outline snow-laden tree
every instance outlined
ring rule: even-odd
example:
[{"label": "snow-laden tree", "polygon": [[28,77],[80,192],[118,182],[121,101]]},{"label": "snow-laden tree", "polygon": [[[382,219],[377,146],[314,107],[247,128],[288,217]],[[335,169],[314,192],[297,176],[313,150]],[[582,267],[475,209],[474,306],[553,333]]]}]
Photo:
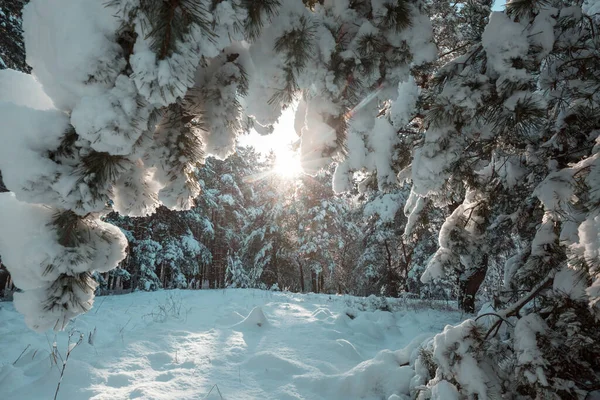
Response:
[{"label": "snow-laden tree", "polygon": [[[196,198],[194,207],[185,211],[174,211],[161,207],[152,215],[145,217],[125,217],[116,213],[109,214],[104,220],[120,228],[128,240],[128,257],[120,263],[120,271],[128,271],[132,277],[131,286],[136,289],[147,290],[155,290],[161,288],[175,288],[224,287],[226,268],[229,265],[227,255],[238,251],[241,245],[243,231],[240,228],[247,218],[246,199],[251,193],[250,182],[246,182],[246,178],[252,176],[258,169],[257,155],[252,149],[239,147],[236,154],[222,161],[209,156],[203,166],[195,170],[195,178],[201,189],[200,195]],[[148,262],[149,256],[154,262]],[[110,273],[104,275],[110,278]]]},{"label": "snow-laden tree", "polygon": [[[420,1],[395,0],[357,1],[316,1],[308,9],[299,2],[289,1],[282,3],[277,20],[286,21],[285,24],[271,24],[249,50],[256,68],[263,71],[262,78],[250,82],[251,92],[254,84],[259,98],[254,97],[249,109],[259,125],[269,125],[276,121],[284,107],[299,99],[300,103],[296,113],[297,128],[301,136],[300,150],[302,163],[306,171],[313,173],[329,164],[333,158],[341,161],[334,179],[336,191],[350,188],[350,171],[364,169],[377,172],[382,184],[395,180],[390,166],[396,134],[387,119],[377,118],[384,103],[395,100],[401,91],[399,84],[409,82],[411,68],[436,59],[436,50],[432,40],[431,26]],[[277,50],[277,56],[272,57],[272,49]]]},{"label": "snow-laden tree", "polygon": [[247,288],[252,287],[252,283],[242,262],[238,255],[234,254],[233,256],[228,256],[227,262],[226,279],[226,283],[228,287],[237,288]]},{"label": "snow-laden tree", "polygon": [[[25,61],[25,51],[22,34],[22,3],[5,0],[0,0],[0,24],[2,32],[0,39],[0,70],[10,68],[18,71],[27,72],[31,70]],[[3,296],[3,292],[6,280],[10,278],[10,275],[4,267],[0,267],[2,271],[0,281],[0,296]],[[10,81],[2,81],[0,88],[0,92],[17,90]],[[0,193],[8,191],[2,179],[2,173],[0,170]]]},{"label": "snow-laden tree", "polygon": [[25,50],[22,37],[23,33],[22,26],[22,8],[25,1],[0,0],[0,23],[3,33],[0,39],[0,69],[4,69],[9,68],[29,73],[30,69],[25,60]]},{"label": "snow-laden tree", "polygon": [[185,213],[175,213],[161,206],[153,216],[133,218],[124,217],[115,213],[109,214],[104,220],[120,228],[128,240],[127,256],[120,264],[119,270],[124,271],[133,278],[128,286],[134,289],[149,290],[156,290],[160,288],[186,288],[192,276],[197,275],[202,265],[211,261],[211,255],[209,249],[195,238],[193,230],[196,230],[196,220],[191,218]]},{"label": "snow-laden tree", "polygon": [[195,221],[197,238],[207,247],[211,255],[210,263],[204,264],[202,269],[196,278],[210,287],[225,287],[226,270],[230,264],[230,260],[242,247],[244,232],[242,228],[248,221],[250,217],[247,208],[252,206],[251,198],[253,194],[251,178],[260,171],[261,165],[258,159],[258,155],[253,149],[238,147],[236,153],[223,161],[210,157],[206,162],[196,173],[202,191],[196,200],[196,204],[190,211],[186,211],[188,217]]},{"label": "snow-laden tree", "polygon": [[596,166],[599,128],[600,72],[598,36],[600,10],[595,2],[568,3],[564,2],[514,1],[507,4],[506,13],[492,12],[481,40],[460,57],[447,64],[437,73],[430,103],[425,141],[414,152],[412,172],[414,207],[407,207],[411,216],[419,213],[417,202],[424,197],[453,210],[440,230],[439,247],[422,278],[426,280],[455,275],[463,286],[462,307],[472,311],[475,293],[491,263],[504,263],[504,290],[498,294],[499,310],[489,310],[491,314],[448,328],[425,346],[416,365],[420,398],[472,397],[485,398],[516,396],[520,398],[583,398],[600,383],[599,353],[592,344],[600,340],[596,326],[599,317],[598,298],[597,217],[598,213]]},{"label": "snow-laden tree", "polygon": [[[354,126],[356,140],[377,148],[381,161],[369,161],[382,180],[392,180],[385,160],[390,161],[386,143],[393,142],[393,130],[385,120],[378,120],[377,140],[368,139],[364,127],[375,123],[378,103],[396,98],[398,84],[408,78],[410,67],[433,59],[436,51],[431,41],[431,27],[419,1],[328,1],[321,3],[270,0],[180,1],[137,0],[34,0],[25,7],[23,19],[27,60],[34,74],[17,77],[12,72],[0,74],[0,81],[18,82],[18,90],[1,93],[2,145],[0,165],[7,187],[15,194],[2,196],[2,227],[0,249],[23,292],[16,297],[16,304],[36,329],[61,328],[69,318],[92,307],[92,270],[112,270],[124,256],[126,240],[122,233],[99,220],[112,207],[122,215],[141,216],[153,213],[161,204],[171,209],[189,209],[201,190],[193,172],[206,153],[223,157],[233,153],[237,135],[246,129],[247,115],[254,116],[258,127],[271,125],[293,98],[301,94],[306,106],[301,148],[305,167],[312,171],[326,164],[332,155],[343,153],[342,143],[346,126]],[[39,259],[25,259],[23,249],[33,246],[36,237]],[[31,215],[27,223],[15,224],[12,216],[20,213]],[[361,146],[353,154],[360,159]],[[365,164],[361,160],[346,169]]]},{"label": "snow-laden tree", "polygon": [[[361,195],[364,199],[360,205],[361,217],[359,222],[361,229],[361,254],[355,265],[356,286],[362,288],[362,295],[372,294],[396,297],[401,293],[412,292],[418,295],[432,294],[433,285],[423,285],[418,280],[428,259],[435,252],[436,235],[439,230],[441,214],[430,206],[426,212],[421,213],[415,221],[409,221],[403,213],[403,208],[410,190],[405,187],[391,190],[386,193],[371,189]],[[409,223],[414,224],[409,235],[404,234]]]},{"label": "snow-laden tree", "polygon": [[[6,184],[13,193],[2,197],[2,231],[1,250],[17,285],[25,291],[15,297],[16,306],[26,315],[29,325],[35,329],[62,328],[68,319],[91,308],[94,285],[90,272],[111,270],[124,257],[125,237],[115,228],[98,219],[108,211],[108,202],[123,215],[147,215],[162,204],[175,208],[188,208],[199,191],[193,177],[193,167],[201,160],[205,148],[220,155],[232,151],[219,144],[235,141],[224,136],[237,135],[242,118],[240,107],[227,110],[229,122],[223,128],[222,109],[213,112],[206,104],[217,105],[219,101],[230,103],[239,94],[243,94],[247,80],[234,53],[229,51],[232,41],[243,41],[268,19],[271,2],[137,1],[117,0],[106,3],[94,1],[53,0],[31,2],[24,9],[24,25],[27,60],[33,71],[32,76],[3,71],[0,80],[15,85],[20,89],[2,92],[3,142],[0,166]],[[22,213],[29,216],[21,222],[13,218]],[[35,259],[27,256],[33,247],[37,249]],[[207,111],[200,121],[200,109]]]},{"label": "snow-laden tree", "polygon": [[360,235],[359,228],[356,222],[352,217],[350,198],[335,195],[331,187],[332,170],[323,170],[313,177],[309,176],[302,177],[292,197],[293,216],[291,224],[294,233],[292,237],[295,256],[299,268],[302,291],[306,288],[305,280],[310,282],[310,291],[331,293],[340,292],[348,286],[349,272],[354,261],[350,258],[354,251]]},{"label": "snow-laden tree", "polygon": [[463,54],[468,50],[470,46],[479,42],[484,29],[494,1],[490,0],[481,0],[477,1],[471,0],[460,1],[444,0],[426,0],[427,12],[431,20],[433,27],[433,33],[438,50],[438,57],[435,63],[439,66],[443,63],[447,62]]},{"label": "snow-laden tree", "polygon": [[[254,287],[270,287],[277,283],[282,288],[292,284],[287,276],[295,262],[293,258],[293,232],[291,225],[293,209],[291,202],[291,194],[295,189],[294,185],[284,185],[277,176],[268,173],[253,184],[253,195],[248,208],[248,217],[243,226],[242,258],[248,269],[248,275]],[[270,159],[266,161],[268,166],[274,160]]]}]

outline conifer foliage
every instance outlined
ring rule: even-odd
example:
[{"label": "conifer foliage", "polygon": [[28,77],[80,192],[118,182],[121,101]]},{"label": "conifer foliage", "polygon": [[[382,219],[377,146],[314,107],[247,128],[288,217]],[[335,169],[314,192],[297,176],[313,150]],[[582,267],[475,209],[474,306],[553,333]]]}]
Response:
[{"label": "conifer foliage", "polygon": [[[25,48],[32,76],[11,69],[0,71],[0,170],[9,193],[0,194],[0,252],[21,292],[15,295],[15,304],[33,330],[62,329],[70,319],[90,309],[96,288],[110,289],[123,282],[135,289],[257,287],[319,292],[394,295],[434,288],[437,296],[456,296],[463,312],[476,313],[483,287],[490,303],[481,314],[426,340],[409,363],[414,370],[410,395],[421,399],[496,398],[582,398],[600,386],[600,332],[600,194],[600,2],[593,0],[512,0],[503,11],[491,12],[491,1],[367,0],[109,0],[32,0],[23,11]],[[271,173],[274,155],[262,161],[252,149],[238,147],[238,136],[251,129],[267,134],[287,107],[296,106],[295,123],[305,176],[284,184]]]},{"label": "conifer foliage", "polygon": [[[19,230],[2,230],[5,234],[19,239],[25,245],[13,246],[8,238],[2,240],[2,253],[17,285],[25,291],[15,297],[16,305],[27,316],[30,326],[40,330],[50,327],[61,328],[68,319],[88,309],[92,304],[94,284],[89,277],[92,272],[111,270],[125,255],[126,240],[122,233],[98,219],[113,208],[123,215],[139,216],[153,213],[160,204],[179,209],[189,208],[200,191],[193,170],[202,159],[206,146],[228,152],[210,142],[232,143],[225,137],[240,134],[241,110],[239,106],[228,112],[229,121],[222,130],[222,119],[205,105],[217,96],[230,103],[243,93],[247,82],[243,68],[230,57],[223,62],[215,60],[224,49],[245,38],[244,30],[238,29],[239,22],[244,21],[250,5],[234,2],[170,1],[113,1],[109,2],[57,0],[29,2],[24,11],[24,24],[27,58],[35,77],[8,71],[1,76],[3,83],[17,80],[23,90],[2,92],[2,116],[7,118],[7,145],[3,146],[1,166],[6,184],[13,193],[2,198],[3,226],[22,226]],[[10,224],[17,209],[29,216],[28,224]],[[253,10],[255,24],[267,18],[259,6]],[[38,250],[35,260],[25,256],[36,242]]]},{"label": "conifer foliage", "polygon": [[[33,0],[23,11],[25,47],[33,75],[18,75],[22,90],[2,94],[0,112],[8,133],[0,154],[0,164],[6,184],[13,194],[2,197],[2,219],[8,222],[17,211],[41,214],[17,231],[4,230],[1,250],[17,284],[25,291],[14,299],[36,329],[62,326],[64,321],[91,306],[94,284],[87,279],[94,270],[111,270],[125,255],[125,237],[99,219],[113,209],[124,216],[142,216],[154,213],[160,205],[179,210],[190,209],[200,190],[194,171],[207,153],[225,157],[233,152],[236,138],[247,126],[248,115],[264,126],[272,124],[292,99],[302,94],[309,107],[302,142],[305,165],[314,172],[340,151],[349,111],[354,109],[362,96],[377,88],[376,97],[382,101],[395,94],[395,85],[407,76],[409,63],[420,63],[435,56],[428,23],[418,4],[401,1],[314,4],[308,7],[299,1],[112,0],[106,3],[93,0]],[[43,262],[25,257],[4,235],[29,243],[35,230],[48,238],[38,251]],[[32,305],[34,299],[56,314],[51,319]],[[430,46],[426,58],[411,55],[424,44]],[[3,82],[16,78],[11,70],[0,77]],[[23,281],[34,275],[37,283]],[[332,93],[322,97],[321,89]]]},{"label": "conifer foliage", "polygon": [[[430,261],[422,279],[426,281],[444,277],[458,280],[463,309],[473,312],[475,295],[488,269],[494,264],[504,265],[504,285],[496,294],[498,311],[445,330],[424,347],[418,373],[426,386],[418,388],[420,398],[444,398],[448,395],[484,398],[501,397],[509,393],[525,398],[583,398],[600,383],[599,353],[587,345],[600,340],[597,332],[590,328],[598,318],[597,256],[589,250],[598,248],[596,234],[598,204],[594,202],[597,143],[600,124],[597,111],[600,104],[598,9],[591,1],[580,4],[539,1],[514,1],[507,4],[505,12],[492,12],[479,41],[436,73],[427,99],[426,130],[423,143],[415,148],[412,166],[412,195],[430,199],[440,206],[450,205],[450,212],[439,232],[439,248]],[[411,215],[421,212],[416,206]]]},{"label": "conifer foliage", "polygon": [[0,3],[0,31],[2,34],[0,40],[0,69],[9,68],[26,72],[31,71],[25,61],[25,51],[22,38],[22,9],[24,2],[7,0],[2,0]]}]

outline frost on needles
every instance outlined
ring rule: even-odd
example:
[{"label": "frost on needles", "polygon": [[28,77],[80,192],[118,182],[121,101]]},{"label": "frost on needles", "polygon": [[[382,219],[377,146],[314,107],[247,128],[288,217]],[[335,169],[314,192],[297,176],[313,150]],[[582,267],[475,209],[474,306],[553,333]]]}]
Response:
[{"label": "frost on needles", "polygon": [[431,258],[421,279],[425,282],[449,278],[459,285],[459,301],[466,311],[475,312],[474,299],[482,279],[501,273],[502,284],[494,293],[495,307],[488,307],[481,317],[447,328],[424,346],[417,362],[417,385],[422,384],[420,398],[498,398],[511,395],[521,398],[584,398],[588,392],[598,388],[599,353],[591,344],[598,342],[600,278],[598,251],[600,247],[598,194],[599,160],[600,53],[598,31],[600,20],[598,2],[590,1],[574,4],[566,2],[516,0],[508,3],[505,12],[492,12],[477,39],[464,49],[464,53],[439,68],[423,98],[426,127],[422,142],[414,149],[411,172],[412,190],[406,209],[410,219],[423,213],[422,201],[432,202],[438,207],[447,207],[448,215],[439,233],[439,248]]},{"label": "frost on needles", "polygon": [[[125,257],[126,237],[100,219],[113,210],[125,216],[149,216],[161,205],[178,210],[189,209],[201,190],[194,173],[207,154],[223,158],[233,153],[237,137],[253,124],[258,128],[271,126],[290,103],[301,100],[302,161],[307,172],[315,172],[337,158],[341,163],[336,180],[342,190],[351,170],[365,168],[378,173],[385,184],[393,182],[391,147],[396,137],[390,121],[377,119],[376,106],[382,102],[393,103],[409,81],[410,68],[435,59],[431,25],[420,1],[314,2],[263,0],[183,0],[167,2],[156,0],[33,0],[24,8],[23,23],[27,62],[32,68],[32,76],[9,70],[0,71],[0,86],[13,85],[15,90],[0,92],[0,115],[3,121],[0,166],[6,185],[13,193],[1,195],[0,252],[21,292],[15,296],[15,303],[33,329],[62,329],[70,319],[92,307],[95,283],[90,277],[93,272],[113,269]],[[404,121],[402,106],[397,106],[399,117],[394,121]]]},{"label": "frost on needles", "polygon": [[[161,206],[186,211],[197,201],[203,210],[237,203],[234,196],[225,197],[219,206],[202,197],[198,169],[206,156],[227,157],[233,153],[238,136],[251,127],[267,133],[286,107],[298,102],[295,128],[301,135],[300,149],[303,168],[311,174],[335,162],[337,168],[331,182],[336,192],[354,190],[366,198],[363,217],[371,221],[356,265],[369,278],[376,275],[373,266],[390,257],[390,249],[410,246],[422,271],[421,281],[451,283],[464,312],[476,312],[476,296],[486,280],[494,302],[479,316],[449,327],[423,344],[412,360],[411,395],[423,399],[478,398],[581,398],[599,385],[598,321],[600,317],[600,145],[600,3],[596,0],[512,0],[503,12],[491,12],[492,1],[366,0],[222,0],[112,0],[106,4],[93,0],[33,0],[24,10],[25,45],[32,75],[0,70],[0,99],[0,170],[10,193],[0,195],[0,252],[21,292],[15,296],[16,305],[34,330],[62,329],[69,319],[91,308],[95,284],[89,275],[114,268],[124,256],[127,242],[122,232],[100,220],[113,209],[123,216],[146,216]],[[244,287],[265,273],[286,211],[301,210],[310,223],[297,216],[297,226],[312,233],[326,226],[348,231],[327,204],[313,205],[310,193],[297,192],[307,199],[305,205],[275,204],[267,210],[247,210],[258,216],[245,229],[250,232],[240,244],[250,259],[230,253],[227,274],[231,282]],[[322,266],[332,262],[322,250],[330,240],[325,234],[300,239],[299,253],[309,259],[318,254]],[[141,242],[136,256],[151,264],[151,250],[160,243]],[[403,203],[406,222],[404,232],[391,225]],[[205,250],[186,239],[189,252],[204,257]],[[166,245],[165,252],[174,259],[186,258]],[[141,283],[153,286],[150,267]],[[439,221],[441,226],[436,247],[431,240]],[[404,288],[390,287],[384,290],[395,295]]]}]

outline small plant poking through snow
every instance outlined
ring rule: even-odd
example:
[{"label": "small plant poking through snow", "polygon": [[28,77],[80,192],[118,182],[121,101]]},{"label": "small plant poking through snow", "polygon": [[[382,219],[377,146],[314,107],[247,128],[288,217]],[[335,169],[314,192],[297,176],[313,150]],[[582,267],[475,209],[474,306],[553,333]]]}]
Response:
[{"label": "small plant poking through snow", "polygon": [[[56,400],[59,392],[60,388],[65,372],[68,361],[71,354],[74,349],[81,344],[84,338],[84,334],[78,331],[73,331],[69,332],[67,350],[65,357],[63,361],[59,380],[57,384],[56,391],[54,396],[54,400]],[[73,337],[77,334],[79,335],[77,341],[73,341]]]},{"label": "small plant poking through snow", "polygon": [[163,323],[171,318],[185,322],[190,309],[184,307],[184,303],[180,295],[176,295],[170,291],[166,296],[164,303],[160,303],[155,307],[151,313],[144,315],[144,317],[150,317],[155,322]]}]

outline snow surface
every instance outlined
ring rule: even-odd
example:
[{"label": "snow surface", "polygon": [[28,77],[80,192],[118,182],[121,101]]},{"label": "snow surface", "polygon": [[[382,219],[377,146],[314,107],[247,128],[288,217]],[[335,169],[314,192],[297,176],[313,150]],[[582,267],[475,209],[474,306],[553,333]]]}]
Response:
[{"label": "snow surface", "polygon": [[[415,370],[407,365],[419,343],[427,338],[427,333],[441,331],[446,324],[453,324],[460,320],[459,312],[434,310],[419,304],[389,298],[395,312],[386,312],[362,306],[370,301],[349,296],[305,295],[244,289],[223,290],[138,292],[133,294],[98,298],[93,309],[75,320],[65,332],[37,334],[29,329],[11,303],[0,303],[0,392],[6,398],[49,399],[53,396],[60,373],[51,356],[53,342],[61,356],[65,357],[70,329],[78,330],[72,341],[84,335],[83,342],[72,351],[58,395],[58,399],[220,399],[220,393],[224,399],[404,399],[409,393],[409,385]],[[161,313],[161,309],[169,306],[178,312]]]}]

